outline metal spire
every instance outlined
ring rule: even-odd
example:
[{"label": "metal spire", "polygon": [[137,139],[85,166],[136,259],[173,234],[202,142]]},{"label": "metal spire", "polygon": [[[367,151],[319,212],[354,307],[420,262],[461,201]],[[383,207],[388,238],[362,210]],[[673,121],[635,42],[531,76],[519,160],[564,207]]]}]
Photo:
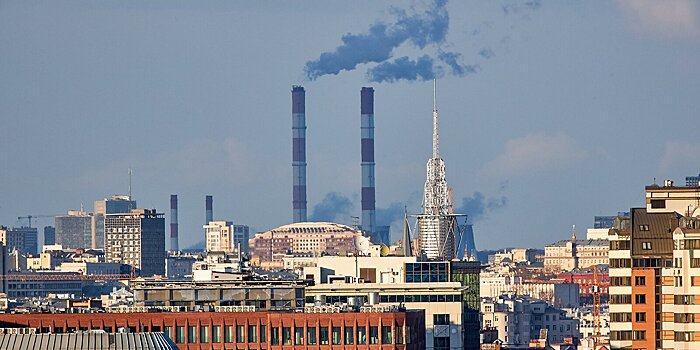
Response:
[{"label": "metal spire", "polygon": [[436,79],[434,79],[433,94],[433,158],[435,159],[439,158],[438,151],[438,116],[436,104]]}]

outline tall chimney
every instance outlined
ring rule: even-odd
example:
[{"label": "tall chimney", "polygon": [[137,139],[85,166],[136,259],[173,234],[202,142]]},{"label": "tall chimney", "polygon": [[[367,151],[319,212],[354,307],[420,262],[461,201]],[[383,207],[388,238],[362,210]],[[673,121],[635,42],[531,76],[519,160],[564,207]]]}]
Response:
[{"label": "tall chimney", "polygon": [[293,222],[303,222],[307,221],[306,176],[306,151],[305,136],[306,132],[305,115],[305,89],[301,86],[293,86],[292,93],[292,128],[293,152],[292,156],[293,178]]},{"label": "tall chimney", "polygon": [[369,235],[373,244],[382,243],[380,237],[375,234],[376,219],[375,202],[375,171],[374,148],[374,89],[371,87],[363,87],[361,90],[361,159],[362,181],[361,201],[362,213],[362,227]]},{"label": "tall chimney", "polygon": [[206,220],[205,224],[209,224],[209,222],[213,221],[213,198],[211,195],[207,195],[206,198],[205,202],[206,208]]},{"label": "tall chimney", "polygon": [[174,194],[170,196],[170,207],[171,211],[170,220],[170,236],[171,240],[170,245],[170,251],[179,251],[178,240],[178,200],[177,195]]}]

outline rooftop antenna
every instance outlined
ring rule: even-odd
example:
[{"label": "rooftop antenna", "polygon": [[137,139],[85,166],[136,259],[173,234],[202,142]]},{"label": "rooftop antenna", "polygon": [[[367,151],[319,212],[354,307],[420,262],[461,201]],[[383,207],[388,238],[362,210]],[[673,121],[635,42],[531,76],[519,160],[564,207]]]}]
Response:
[{"label": "rooftop antenna", "polygon": [[436,159],[438,158],[438,129],[437,120],[438,116],[436,104],[436,79],[434,79],[433,94],[433,158]]}]

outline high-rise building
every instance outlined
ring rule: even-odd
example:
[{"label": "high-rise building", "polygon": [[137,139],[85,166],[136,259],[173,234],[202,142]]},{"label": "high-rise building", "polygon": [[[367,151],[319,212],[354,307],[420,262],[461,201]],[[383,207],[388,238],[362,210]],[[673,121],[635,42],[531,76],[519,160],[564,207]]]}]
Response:
[{"label": "high-rise building", "polygon": [[234,253],[234,226],[232,222],[228,221],[212,221],[205,225],[204,226],[205,232],[206,252],[219,252]]},{"label": "high-rise building", "polygon": [[55,227],[53,226],[45,226],[43,231],[44,235],[44,245],[51,245],[55,244]]},{"label": "high-rise building", "polygon": [[700,279],[695,277],[698,273],[696,266],[700,266],[700,260],[694,258],[694,253],[700,246],[696,237],[700,238],[700,193],[697,188],[674,186],[673,181],[665,180],[663,186],[656,185],[646,186],[646,208],[633,208],[628,217],[618,216],[609,234],[610,246],[609,256],[610,262],[610,340],[612,349],[696,349],[700,341],[700,337],[696,337],[700,329],[695,322],[698,311],[695,299],[700,301]]},{"label": "high-rise building", "polygon": [[237,248],[240,244],[241,252],[247,254],[249,253],[249,248],[250,230],[249,226],[245,225],[234,225],[234,244]]},{"label": "high-rise building", "polygon": [[83,211],[72,210],[63,216],[55,216],[55,222],[56,232],[55,243],[60,244],[65,248],[77,249],[84,248],[91,248],[93,236],[93,215]]},{"label": "high-rise building", "polygon": [[29,227],[9,228],[0,225],[0,241],[7,249],[7,253],[11,252],[15,249],[25,254],[37,255],[38,251],[38,229]]},{"label": "high-rise building", "polygon": [[165,223],[164,214],[157,213],[155,209],[133,209],[128,213],[106,214],[104,219],[105,235],[105,258],[107,262],[116,262],[130,265],[140,271],[140,276],[164,275],[166,254],[165,241]]},{"label": "high-rise building", "polygon": [[137,209],[137,203],[128,196],[118,195],[120,196],[113,196],[108,199],[97,200],[94,205],[93,228],[92,249],[103,249],[105,245],[104,240],[105,239],[104,222],[106,214],[129,213],[133,209]]},{"label": "high-rise building", "polygon": [[423,208],[423,213],[418,216],[418,239],[420,254],[425,258],[451,260],[456,257],[456,231],[458,226],[450,198],[450,191],[447,184],[445,173],[445,161],[439,156],[438,147],[438,115],[435,100],[435,87],[434,90],[433,127],[433,149],[432,158],[427,161],[427,174],[424,191]]}]

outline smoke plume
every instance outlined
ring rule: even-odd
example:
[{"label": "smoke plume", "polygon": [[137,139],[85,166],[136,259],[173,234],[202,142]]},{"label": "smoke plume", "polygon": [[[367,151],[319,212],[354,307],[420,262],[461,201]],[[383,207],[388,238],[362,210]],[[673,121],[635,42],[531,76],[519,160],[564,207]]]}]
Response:
[{"label": "smoke plume", "polygon": [[468,223],[472,224],[484,217],[488,213],[503,207],[507,206],[507,197],[503,196],[486,198],[481,192],[476,192],[470,197],[464,197],[462,200],[462,206],[455,210],[458,213],[463,213],[468,215]]},{"label": "smoke plume", "polygon": [[352,214],[354,207],[353,203],[351,199],[337,192],[330,192],[325,195],[322,201],[314,206],[313,211],[310,217],[310,221],[321,221],[336,222],[343,221],[347,222]]},{"label": "smoke plume", "polygon": [[[342,44],[333,51],[322,53],[318,59],[306,63],[304,72],[307,79],[314,80],[325,75],[335,75],[343,71],[351,71],[361,64],[378,63],[378,65],[368,70],[367,77],[371,82],[392,82],[400,80],[429,80],[443,75],[446,71],[456,75],[461,75],[472,70],[458,62],[460,53],[442,52],[441,47],[445,43],[449,25],[449,18],[446,8],[447,0],[434,0],[424,13],[409,14],[403,9],[391,9],[396,19],[391,23],[377,22],[371,25],[367,33],[357,34],[346,33],[341,39]],[[429,46],[434,46],[441,50],[436,59],[426,53],[415,60],[405,56],[390,61],[395,50],[404,44],[409,44],[422,51]],[[444,69],[443,65],[447,65],[450,69]]]}]

